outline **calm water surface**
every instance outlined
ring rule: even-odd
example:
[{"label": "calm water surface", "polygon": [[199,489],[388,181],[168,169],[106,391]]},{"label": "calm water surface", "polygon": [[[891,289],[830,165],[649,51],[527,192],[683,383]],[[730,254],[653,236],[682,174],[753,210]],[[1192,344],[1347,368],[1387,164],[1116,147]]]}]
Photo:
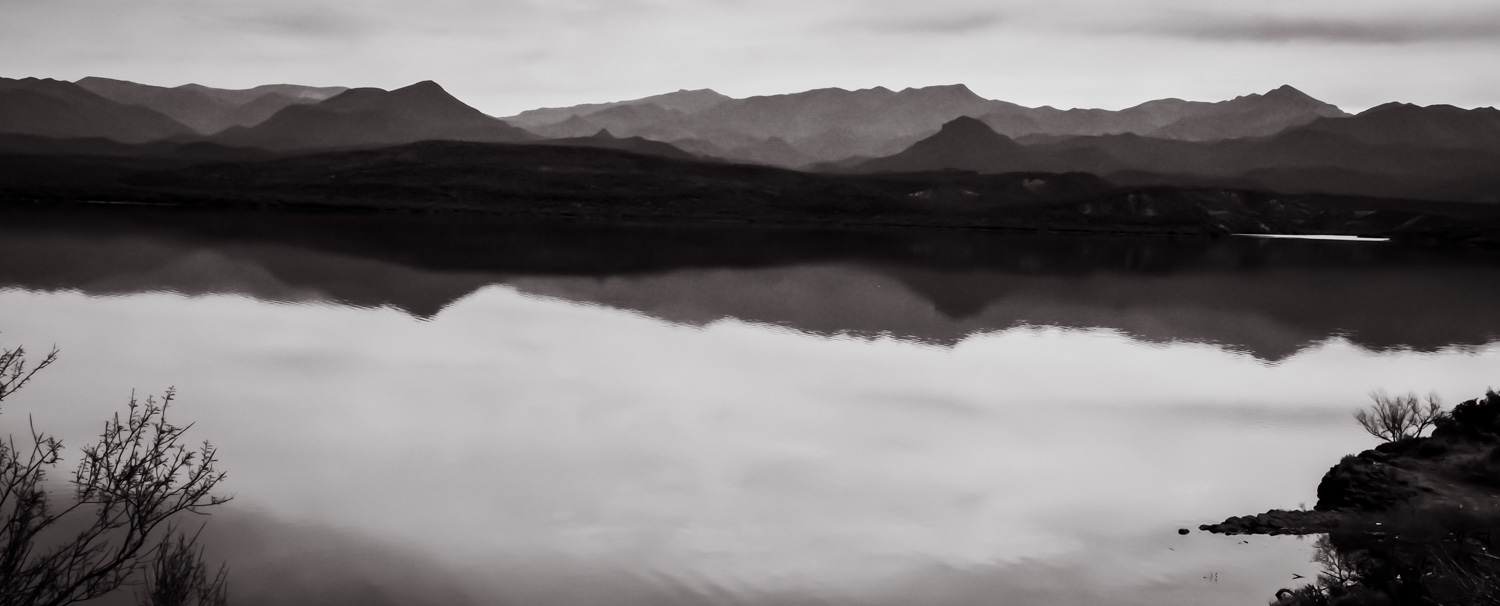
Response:
[{"label": "calm water surface", "polygon": [[1297,574],[1312,576],[1311,544],[1294,538],[1179,536],[1175,530],[1246,513],[1315,504],[1319,477],[1342,456],[1374,445],[1349,419],[1371,389],[1435,391],[1452,404],[1500,382],[1500,263],[1487,255],[1406,251],[1388,244],[1235,239],[1179,242],[990,234],[482,225],[463,219],[267,218],[110,211],[63,214],[8,210],[0,223],[0,341],[39,350],[56,343],[63,359],[8,403],[0,427],[14,433],[27,414],[77,447],[131,394],[179,388],[177,416],[219,447],[235,499],[209,522],[210,556],[230,563],[233,601],[244,604],[1260,604]]}]

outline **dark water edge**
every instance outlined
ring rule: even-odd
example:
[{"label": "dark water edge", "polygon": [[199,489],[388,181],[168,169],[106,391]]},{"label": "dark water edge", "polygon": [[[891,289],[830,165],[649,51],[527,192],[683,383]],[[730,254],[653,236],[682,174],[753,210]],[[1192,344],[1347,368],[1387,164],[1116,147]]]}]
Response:
[{"label": "dark water edge", "polygon": [[[133,206],[0,206],[0,286],[35,290],[79,290],[97,295],[162,290],[186,294],[235,293],[270,300],[310,298],[332,304],[397,308],[427,318],[486,285],[507,284],[535,294],[626,309],[693,326],[731,317],[823,335],[888,336],[948,345],[972,335],[1026,325],[1113,329],[1144,341],[1215,343],[1274,361],[1331,338],[1344,338],[1366,349],[1423,351],[1482,346],[1499,339],[1500,251],[1425,248],[1399,244],[1250,239],[1084,236],[941,229],[817,228],[498,220],[481,216],[183,210]],[[862,281],[836,285],[819,268],[850,268]]]}]

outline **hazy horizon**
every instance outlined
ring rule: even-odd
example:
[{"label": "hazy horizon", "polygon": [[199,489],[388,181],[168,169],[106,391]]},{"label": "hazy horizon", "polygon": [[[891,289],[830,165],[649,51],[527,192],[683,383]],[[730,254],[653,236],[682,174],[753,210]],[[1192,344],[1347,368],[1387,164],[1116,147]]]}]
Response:
[{"label": "hazy horizon", "polygon": [[217,88],[246,88],[269,83],[391,88],[431,79],[485,113],[504,117],[528,109],[630,99],[683,89],[709,88],[733,97],[794,93],[819,88],[902,88],[963,83],[980,96],[1030,106],[1124,108],[1158,98],[1217,101],[1289,85],[1353,113],[1387,102],[1493,107],[1500,98],[1500,8],[1478,0],[1445,0],[1419,5],[1395,1],[1302,3],[1273,0],[1251,7],[1225,2],[1067,0],[1045,4],[1021,1],[938,0],[915,8],[894,2],[750,3],[733,0],[577,0],[565,3],[517,0],[490,3],[444,0],[413,9],[388,1],[345,6],[330,2],[142,0],[124,9],[98,0],[0,1],[0,73],[10,77],[48,77],[71,81],[92,75],[162,86],[196,83]]},{"label": "hazy horizon", "polygon": [[[512,116],[528,111],[542,109],[557,109],[589,104],[603,104],[628,101],[670,93],[709,90],[737,99],[761,96],[777,96],[798,94],[821,89],[838,89],[854,92],[882,88],[897,92],[907,89],[918,89],[931,87],[964,86],[981,97],[992,100],[1012,102],[1012,100],[984,94],[961,82],[952,82],[908,87],[904,86],[898,87],[879,85],[856,88],[823,86],[807,89],[765,92],[743,95],[728,94],[721,90],[704,87],[682,87],[662,90],[631,97],[588,99],[556,105],[540,105],[503,113],[485,112],[498,117]],[[287,81],[270,81],[242,86],[217,86],[201,82],[162,83],[138,81],[97,74],[71,79],[56,78],[51,76],[26,74],[10,75],[0,74],[0,77],[19,79],[28,77],[49,78],[74,82],[91,77],[133,82],[137,84],[170,88],[191,85],[230,90],[245,90],[267,85],[295,85],[315,87],[335,87],[360,88],[363,86],[338,83],[314,83]],[[1034,108],[1046,106],[1064,110],[1075,109],[1103,109],[1117,111],[1152,101],[1173,98],[1169,96],[1148,97],[1116,107],[1104,107],[1096,105],[1084,105],[1068,107],[1051,104],[1029,105]],[[1248,91],[1223,98],[1211,99],[1177,98],[1189,101],[1214,102],[1229,100],[1241,96],[1265,94],[1279,86],[1264,90]],[[386,90],[394,90],[417,84],[420,80],[404,84],[376,87]],[[1333,104],[1352,114],[1365,110],[1370,107],[1351,108]],[[1286,84],[1322,101],[1327,101],[1294,84]],[[450,93],[455,92],[442,82],[433,80]],[[454,94],[461,101],[474,105],[460,95]]]}]

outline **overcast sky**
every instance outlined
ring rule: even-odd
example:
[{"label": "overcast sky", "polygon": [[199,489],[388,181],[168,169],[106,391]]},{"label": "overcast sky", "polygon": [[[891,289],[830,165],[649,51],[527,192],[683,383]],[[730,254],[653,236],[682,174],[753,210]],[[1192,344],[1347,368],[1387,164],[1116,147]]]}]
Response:
[{"label": "overcast sky", "polygon": [[426,79],[436,80],[465,101],[497,116],[530,108],[623,99],[686,88],[710,88],[737,97],[821,88],[907,87],[964,82],[982,96],[1036,106],[1120,108],[1162,96],[1213,101],[1290,84],[1346,109],[1358,110],[1389,101],[1486,107],[1500,102],[1500,4],[1490,0],[923,0],[349,0],[0,0],[0,76],[69,79],[95,75],[161,85],[196,83],[231,88],[277,82],[393,88]]}]

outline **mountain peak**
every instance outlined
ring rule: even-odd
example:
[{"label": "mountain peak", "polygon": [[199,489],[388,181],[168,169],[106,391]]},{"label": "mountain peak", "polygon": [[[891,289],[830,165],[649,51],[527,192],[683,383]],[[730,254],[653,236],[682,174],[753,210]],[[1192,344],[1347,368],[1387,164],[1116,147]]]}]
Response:
[{"label": "mountain peak", "polygon": [[969,94],[974,94],[972,90],[965,84],[961,83],[954,83],[956,84],[942,85],[938,85],[927,87],[928,88],[936,90],[950,91],[958,93]]},{"label": "mountain peak", "polygon": [[1267,98],[1277,98],[1301,100],[1316,101],[1316,99],[1294,87],[1290,85],[1284,85],[1267,92],[1263,96]]},{"label": "mountain peak", "polygon": [[360,111],[380,106],[388,102],[391,92],[382,89],[370,87],[351,88],[314,105],[321,106],[331,111]]},{"label": "mountain peak", "polygon": [[25,77],[17,79],[13,79],[0,77],[0,81],[4,81],[31,84],[36,84],[53,85],[62,83],[73,84],[65,81],[48,78]]},{"label": "mountain peak", "polygon": [[393,145],[425,140],[515,142],[533,139],[533,135],[485,114],[455,98],[435,82],[427,80],[391,91],[374,88],[351,89],[318,103],[286,107],[261,123],[242,132],[220,139],[224,143],[279,149],[299,149]]},{"label": "mountain peak", "polygon": [[976,118],[968,116],[961,116],[942,125],[940,132],[952,133],[971,132],[995,132],[989,125]]},{"label": "mountain peak", "polygon": [[995,131],[991,126],[979,119],[968,116],[961,116],[942,125],[939,132],[913,145],[911,149],[924,148],[937,148],[966,149],[983,153],[992,153],[998,150],[1010,151],[1019,146],[1008,137]]},{"label": "mountain peak", "polygon": [[911,87],[902,90],[901,93],[908,94],[917,94],[952,99],[975,100],[983,100],[980,96],[975,93],[963,83],[945,85],[936,85],[917,88]]},{"label": "mountain peak", "polygon": [[860,165],[862,170],[910,172],[914,171],[955,169],[982,172],[999,172],[1015,169],[1021,162],[1022,147],[1006,136],[998,133],[985,122],[969,116],[961,116],[942,125],[939,132],[917,142],[898,154],[869,161]]},{"label": "mountain peak", "polygon": [[1409,111],[1421,108],[1414,104],[1402,102],[1388,102],[1383,104],[1372,107],[1359,114],[1360,116],[1378,114],[1386,112],[1401,111]]},{"label": "mountain peak", "polygon": [[95,76],[87,76],[74,81],[74,83],[82,85],[86,83],[99,83],[122,84],[134,84],[127,81],[111,78]]},{"label": "mountain peak", "polygon": [[440,108],[444,111],[465,113],[476,112],[472,107],[455,97],[434,81],[426,80],[411,85],[380,94],[377,103],[383,104],[392,103],[426,107],[436,111]]},{"label": "mountain peak", "polygon": [[393,93],[412,93],[437,94],[448,95],[447,91],[439,84],[431,80],[425,80],[391,91]]}]

